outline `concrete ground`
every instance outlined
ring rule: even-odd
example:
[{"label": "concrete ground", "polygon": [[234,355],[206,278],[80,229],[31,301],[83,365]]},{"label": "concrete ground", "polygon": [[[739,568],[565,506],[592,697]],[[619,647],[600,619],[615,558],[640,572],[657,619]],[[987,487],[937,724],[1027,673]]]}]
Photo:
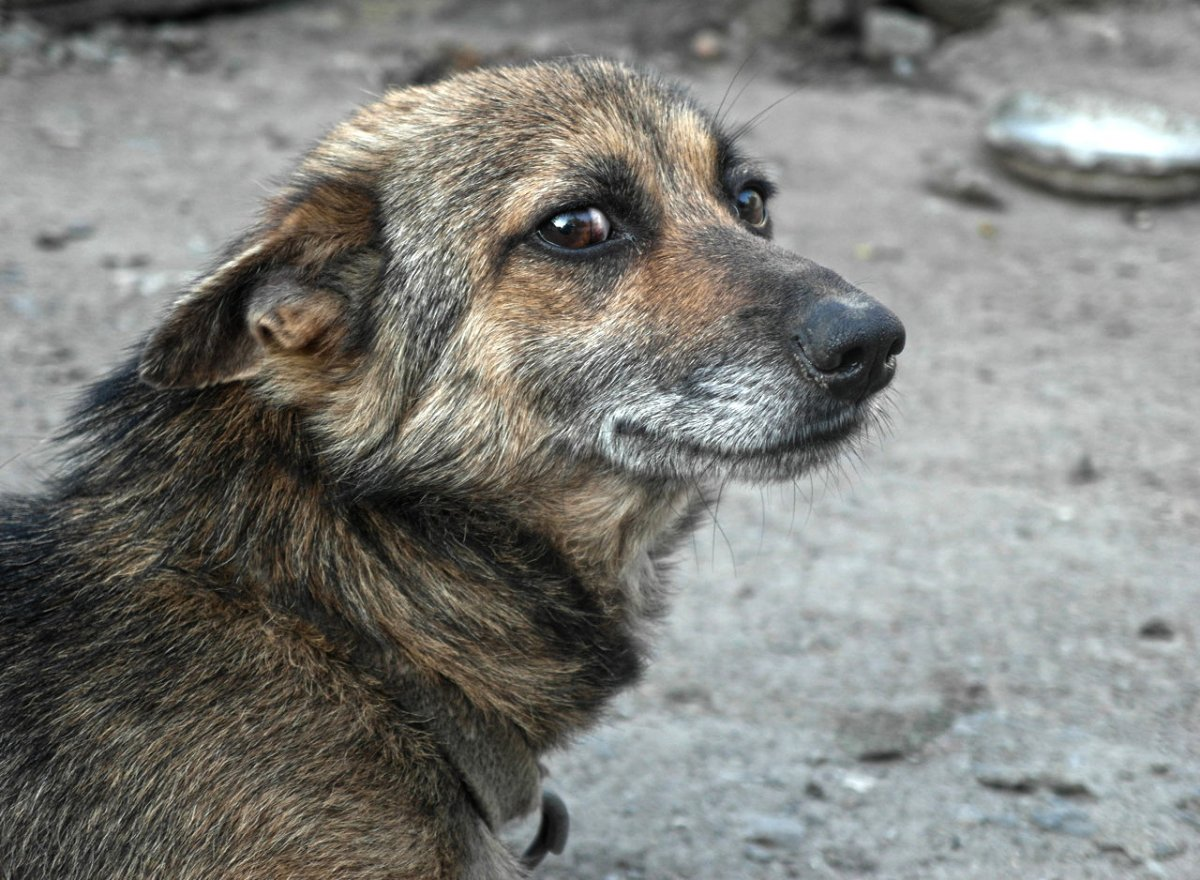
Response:
[{"label": "concrete ground", "polygon": [[[735,122],[767,110],[745,142],[775,168],[782,193],[772,206],[781,243],[835,269],[897,310],[910,335],[890,400],[892,425],[841,470],[782,487],[729,487],[677,567],[679,593],[647,681],[617,702],[609,722],[551,761],[556,785],[571,804],[575,828],[566,854],[541,868],[542,878],[887,878],[897,880],[1200,879],[1200,202],[1153,207],[1065,200],[999,177],[977,148],[982,117],[995,97],[1013,86],[1107,88],[1200,114],[1200,14],[1189,4],[1154,4],[1151,12],[1102,8],[1045,16],[1014,10],[988,29],[945,40],[918,76],[903,81],[847,63],[825,69],[781,47],[704,64],[654,32],[682,33],[640,12],[586,22],[503,4],[409,13],[373,0],[286,4],[239,16],[148,28],[112,27],[63,39],[7,30],[0,87],[0,489],[30,489],[51,466],[45,442],[82,386],[120,358],[185,280],[243,225],[298,151],[372,93],[448,57],[431,47],[453,38],[468,55],[607,51],[657,63],[714,107],[733,83]],[[1004,209],[979,208],[930,192],[925,179],[949,162],[981,175]]]}]

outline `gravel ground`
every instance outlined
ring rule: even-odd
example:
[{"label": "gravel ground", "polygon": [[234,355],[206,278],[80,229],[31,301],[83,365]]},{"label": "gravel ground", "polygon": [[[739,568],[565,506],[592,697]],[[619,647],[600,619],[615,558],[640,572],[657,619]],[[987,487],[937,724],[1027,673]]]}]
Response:
[{"label": "gravel ground", "polygon": [[[1194,5],[1165,3],[1137,12],[1108,7],[1050,16],[1012,10],[986,30],[953,36],[904,78],[848,60],[845,43],[796,40],[769,49],[735,28],[689,44],[690,20],[658,20],[632,3],[602,22],[575,20],[552,6],[408,4],[348,2],[284,4],[237,16],[147,27],[113,26],[61,38],[16,25],[0,32],[0,489],[30,489],[52,466],[45,443],[82,385],[120,358],[184,281],[251,217],[257,202],[309,141],[383,86],[486,57],[601,51],[659,64],[715,107],[735,78],[734,121],[766,111],[746,141],[775,168],[783,192],[773,207],[782,243],[841,272],[895,309],[906,322],[910,339],[893,392],[891,430],[840,471],[784,487],[728,488],[678,567],[679,593],[648,680],[616,703],[610,722],[550,762],[575,819],[569,851],[540,870],[544,878],[1037,878],[1200,878],[1200,315],[1200,203],[1149,206],[1064,200],[1001,178],[978,152],[980,124],[989,103],[1011,86],[1107,88],[1200,114],[1200,15]],[[947,167],[965,170],[987,194],[984,207],[942,195]]]}]

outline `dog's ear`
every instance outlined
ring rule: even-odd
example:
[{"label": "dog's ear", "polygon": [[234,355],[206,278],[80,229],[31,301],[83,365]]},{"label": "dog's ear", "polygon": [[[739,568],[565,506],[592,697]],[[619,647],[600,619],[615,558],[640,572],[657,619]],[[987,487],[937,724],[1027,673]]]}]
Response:
[{"label": "dog's ear", "polygon": [[346,296],[325,284],[337,264],[373,245],[378,225],[375,199],[366,191],[326,181],[285,197],[272,206],[262,226],[232,250],[231,255],[176,302],[163,324],[152,334],[141,355],[138,372],[143,381],[158,388],[196,388],[248,379],[259,373],[267,357],[275,353],[301,354],[321,350],[332,334],[344,329],[347,309]]}]

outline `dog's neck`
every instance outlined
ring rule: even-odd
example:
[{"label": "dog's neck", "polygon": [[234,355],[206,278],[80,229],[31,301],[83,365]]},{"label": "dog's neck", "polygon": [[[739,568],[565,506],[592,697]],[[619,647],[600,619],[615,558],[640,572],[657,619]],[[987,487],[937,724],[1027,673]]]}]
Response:
[{"label": "dog's neck", "polygon": [[[422,489],[348,498],[329,482],[296,412],[267,407],[236,386],[169,394],[149,390],[127,372],[108,381],[76,424],[83,441],[80,468],[64,482],[60,503],[73,515],[124,521],[143,540],[97,563],[100,580],[133,582],[166,569],[193,573],[273,612],[293,615],[323,631],[332,624],[373,657],[387,658],[388,675],[416,675],[461,694],[467,708],[516,730],[536,755],[593,722],[610,696],[636,679],[642,664],[641,624],[662,606],[657,564],[662,536],[685,519],[690,505],[683,494],[630,493],[612,475],[589,480],[581,475],[523,498],[519,509],[438,497]],[[172,462],[172,467],[144,467],[148,455]]]}]

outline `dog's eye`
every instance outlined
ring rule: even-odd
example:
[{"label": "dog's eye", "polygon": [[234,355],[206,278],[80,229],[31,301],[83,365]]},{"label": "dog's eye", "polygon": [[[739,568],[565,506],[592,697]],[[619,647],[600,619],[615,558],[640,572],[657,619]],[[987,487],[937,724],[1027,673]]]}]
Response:
[{"label": "dog's eye", "polygon": [[608,240],[611,234],[611,224],[605,214],[593,207],[569,211],[555,215],[541,225],[538,231],[542,239],[552,245],[566,249],[576,250],[594,246]]},{"label": "dog's eye", "polygon": [[765,195],[756,187],[745,187],[737,193],[736,202],[739,217],[745,222],[754,227],[763,227],[766,223],[768,218]]}]

